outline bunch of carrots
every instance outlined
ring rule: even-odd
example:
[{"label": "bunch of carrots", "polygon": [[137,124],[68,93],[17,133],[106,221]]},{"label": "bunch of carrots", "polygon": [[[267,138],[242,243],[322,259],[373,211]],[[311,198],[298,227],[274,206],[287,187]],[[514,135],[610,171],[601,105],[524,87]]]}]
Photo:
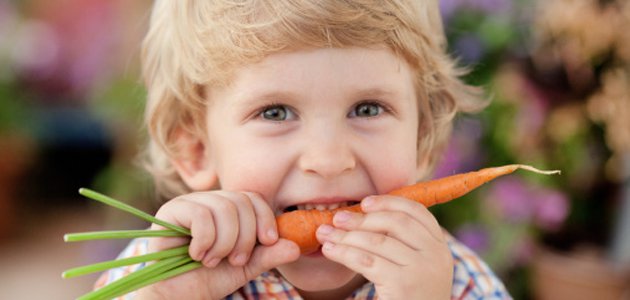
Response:
[{"label": "bunch of carrots", "polygon": [[[155,262],[99,289],[85,294],[77,299],[111,299],[131,292],[146,286],[201,267],[201,263],[193,260],[188,254],[188,245],[149,254],[103,262],[71,269],[63,272],[62,277],[69,278],[124,266],[155,261]],[[421,203],[427,207],[453,200],[462,196],[491,180],[511,173],[518,169],[522,169],[545,175],[560,173],[557,171],[543,171],[527,165],[515,164],[483,169],[419,183],[391,191],[389,195],[400,196]],[[112,198],[88,189],[81,188],[79,194],[127,212],[147,221],[168,228],[163,230],[138,230],[104,231],[66,234],[63,239],[68,242],[104,239],[136,238],[141,237],[166,237],[191,236],[190,230],[158,219],[146,213]],[[298,244],[302,253],[312,252],[320,248],[315,233],[317,228],[323,224],[332,224],[332,218],[338,210],[348,210],[361,213],[360,204],[328,211],[310,210],[297,210],[280,215],[276,219],[280,237],[291,240]]]}]

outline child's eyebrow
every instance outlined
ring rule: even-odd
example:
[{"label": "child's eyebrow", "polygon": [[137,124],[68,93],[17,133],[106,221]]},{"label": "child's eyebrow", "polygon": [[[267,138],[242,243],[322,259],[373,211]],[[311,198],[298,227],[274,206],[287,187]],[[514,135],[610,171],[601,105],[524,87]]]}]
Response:
[{"label": "child's eyebrow", "polygon": [[[234,102],[234,107],[241,109],[248,109],[254,106],[258,106],[262,103],[267,104],[275,102],[296,102],[303,98],[300,94],[289,90],[283,90],[267,89],[263,88],[263,89],[240,93],[237,97],[238,100]],[[350,87],[346,93],[347,97],[354,100],[383,99],[398,99],[402,97],[401,91],[399,91],[394,88],[382,86],[378,86],[374,87]]]},{"label": "child's eyebrow", "polygon": [[286,90],[271,90],[264,89],[257,91],[251,91],[240,93],[236,96],[237,101],[233,102],[235,107],[241,109],[247,109],[253,106],[257,106],[262,103],[267,104],[271,102],[279,102],[292,101],[296,99],[299,99],[299,95],[293,92]]},{"label": "child's eyebrow", "polygon": [[372,87],[374,88],[360,89],[356,90],[355,95],[359,98],[375,99],[380,98],[394,98],[399,96],[400,92],[393,89],[386,88],[382,87]]}]

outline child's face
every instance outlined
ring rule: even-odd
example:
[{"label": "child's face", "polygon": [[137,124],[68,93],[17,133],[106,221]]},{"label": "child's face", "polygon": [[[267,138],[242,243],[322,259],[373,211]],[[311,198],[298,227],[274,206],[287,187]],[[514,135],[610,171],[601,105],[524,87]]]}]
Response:
[{"label": "child's face", "polygon": [[[362,48],[306,50],[272,55],[260,62],[240,69],[229,86],[208,91],[209,104],[207,124],[208,128],[207,162],[217,175],[222,189],[234,191],[252,191],[261,194],[278,215],[291,206],[303,209],[305,204],[322,204],[326,207],[334,206],[341,202],[357,201],[369,195],[385,193],[395,188],[414,182],[417,171],[418,109],[412,71],[408,64],[384,48],[378,50]],[[278,268],[282,275],[298,288],[311,291],[337,289],[349,283],[357,275],[343,266],[328,260],[318,253],[302,256],[298,261]]]}]

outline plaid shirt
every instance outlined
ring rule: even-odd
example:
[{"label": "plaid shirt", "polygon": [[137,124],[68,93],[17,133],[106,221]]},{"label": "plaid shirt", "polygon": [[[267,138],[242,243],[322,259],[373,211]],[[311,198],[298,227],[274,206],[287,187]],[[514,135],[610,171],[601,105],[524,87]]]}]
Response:
[{"label": "plaid shirt", "polygon": [[[452,291],[451,299],[512,299],[499,279],[479,257],[468,248],[447,234],[449,247],[454,259],[454,267]],[[274,272],[265,272],[226,298],[230,300],[245,299],[267,299],[290,300],[302,299],[295,287]],[[95,284],[96,289],[144,267],[144,263],[130,266],[112,269],[104,273]],[[147,254],[148,239],[136,239],[130,243],[124,251],[120,254],[119,258]],[[377,299],[376,291],[374,285],[368,282],[352,294],[348,299],[357,300],[366,300]],[[133,299],[136,293],[131,293],[117,299]]]}]

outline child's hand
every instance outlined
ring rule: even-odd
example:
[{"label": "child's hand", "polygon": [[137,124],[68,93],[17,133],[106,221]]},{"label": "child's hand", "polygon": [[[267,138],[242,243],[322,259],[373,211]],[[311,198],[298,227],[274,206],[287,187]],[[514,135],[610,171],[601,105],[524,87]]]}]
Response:
[{"label": "child's hand", "polygon": [[[138,298],[155,299],[217,299],[225,297],[263,272],[282,264],[296,260],[299,256],[299,248],[292,242],[278,238],[274,214],[266,202],[258,194],[219,191],[190,194],[173,199],[162,206],[156,214],[157,218],[191,229],[191,236],[189,253],[192,258],[203,263],[204,267],[152,285],[138,291]],[[189,239],[179,238],[156,238],[149,241],[149,251],[153,252],[175,247],[187,243]],[[162,229],[159,225],[154,225],[151,229]]]},{"label": "child's hand", "polygon": [[374,283],[379,299],[450,299],[453,271],[452,257],[441,228],[431,213],[421,204],[394,196],[372,196],[364,200],[361,205],[365,215],[341,211],[334,216],[334,226],[321,225],[317,232],[318,240],[324,244],[322,251],[327,258],[342,264],[360,274],[370,281]]}]

